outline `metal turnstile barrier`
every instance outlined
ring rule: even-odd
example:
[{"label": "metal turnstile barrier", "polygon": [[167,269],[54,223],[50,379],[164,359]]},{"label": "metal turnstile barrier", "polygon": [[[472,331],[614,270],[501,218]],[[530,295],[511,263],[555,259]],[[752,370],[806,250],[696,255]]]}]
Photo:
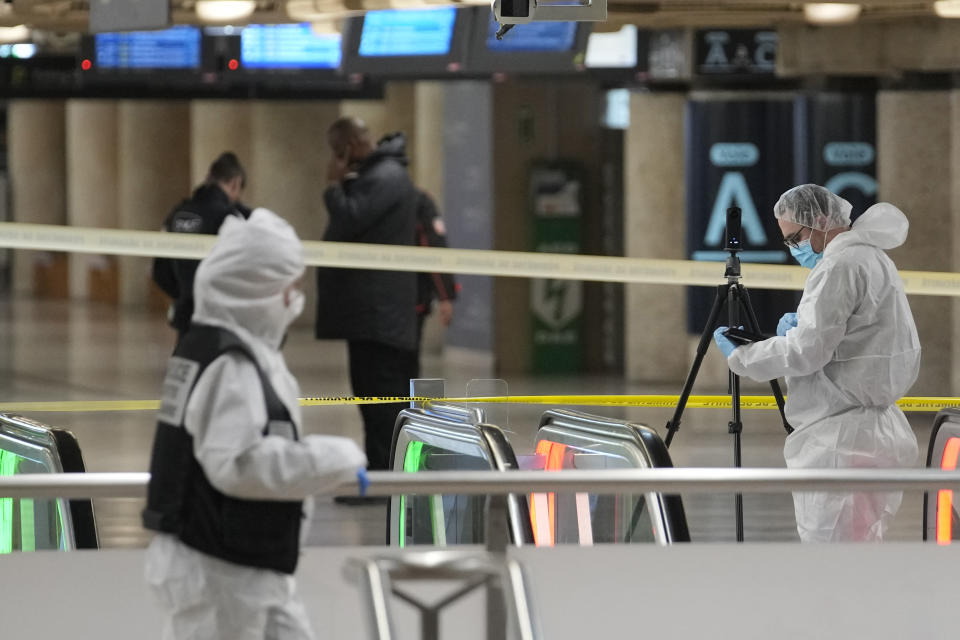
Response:
[{"label": "metal turnstile barrier", "polygon": [[[960,540],[960,518],[952,490],[942,489],[935,494],[924,492],[923,527],[923,540],[944,545],[951,544],[953,540]],[[941,411],[937,414],[930,438],[926,466],[950,471],[957,470],[960,456],[960,409],[950,408]]]},{"label": "metal turnstile barrier", "polygon": [[[519,469],[517,458],[502,431],[496,426],[482,423],[482,411],[440,403],[430,403],[427,407],[404,409],[398,416],[393,449],[393,469],[408,472],[484,470],[507,471]],[[447,495],[400,495],[391,497],[388,519],[388,538],[392,546],[424,545],[481,544],[486,539],[485,526],[489,500],[487,496]],[[512,495],[506,497],[508,516],[507,526],[511,543],[517,545],[530,544],[533,539],[526,499]]]},{"label": "metal turnstile barrier", "polygon": [[[655,543],[663,545],[691,540],[681,497],[655,493],[602,495],[582,493],[535,493],[530,496],[530,510],[536,544],[543,546],[568,543],[584,545],[601,544]],[[662,440],[655,431],[643,425],[569,410],[548,410],[542,417],[536,443],[536,453],[543,459],[545,471],[670,468],[673,464]]]},{"label": "metal turnstile barrier", "polygon": [[[470,471],[645,469],[673,467],[666,447],[657,433],[644,425],[566,410],[551,410],[543,414],[533,456],[516,456],[502,429],[483,422],[484,411],[442,402],[427,402],[422,406],[404,410],[398,417],[394,440],[393,470],[409,472]],[[663,545],[690,540],[681,497],[651,493],[639,495],[616,495],[535,493],[528,496],[512,495],[507,496],[507,525],[510,542],[515,545],[656,543]],[[446,495],[404,495],[391,498],[388,521],[388,538],[392,546],[426,545],[484,544],[489,505],[488,496]]]},{"label": "metal turnstile barrier", "polygon": [[[55,498],[44,499],[0,497],[0,554],[17,551],[66,550],[99,548],[92,500]],[[0,414],[0,476],[6,477],[27,474],[52,474],[84,472],[84,464],[77,440],[70,432],[50,427],[18,415]]]}]

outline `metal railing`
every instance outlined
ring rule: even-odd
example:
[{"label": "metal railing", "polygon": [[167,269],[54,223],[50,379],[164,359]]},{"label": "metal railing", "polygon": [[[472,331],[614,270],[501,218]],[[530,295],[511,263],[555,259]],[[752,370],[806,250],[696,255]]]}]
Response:
[{"label": "metal railing", "polygon": [[[658,468],[654,469],[588,471],[575,470],[550,473],[535,471],[517,471],[506,473],[493,471],[435,472],[416,474],[397,472],[369,472],[368,496],[385,496],[400,494],[502,494],[559,491],[602,493],[630,492],[693,493],[781,493],[797,491],[872,491],[960,489],[960,472],[934,469],[798,469]],[[25,474],[0,478],[0,497],[57,497],[70,498],[145,497],[149,473],[65,473],[61,474]],[[348,482],[322,493],[328,495],[357,495],[357,484]]]}]

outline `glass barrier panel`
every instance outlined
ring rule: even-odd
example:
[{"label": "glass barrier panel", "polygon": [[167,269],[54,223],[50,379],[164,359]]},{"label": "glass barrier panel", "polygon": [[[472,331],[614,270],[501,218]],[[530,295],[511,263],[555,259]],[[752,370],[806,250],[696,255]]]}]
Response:
[{"label": "glass barrier panel", "polygon": [[[401,547],[409,545],[426,545],[443,546],[457,544],[478,544],[484,541],[485,496],[457,495],[405,495],[400,497],[399,543]],[[464,454],[414,440],[407,445],[403,468],[407,472],[490,470],[490,463],[479,446],[474,453]]]},{"label": "glass barrier panel", "polygon": [[[552,546],[556,544],[578,544],[582,546],[612,543],[652,543],[656,541],[650,510],[646,506],[646,496],[629,494],[603,495],[588,493],[544,493],[530,495],[530,512],[535,541],[538,546]],[[542,468],[549,472],[570,469],[592,470],[637,468],[628,458],[615,453],[593,451],[542,439],[537,446],[537,457],[526,462],[532,469],[542,459]]]},{"label": "glass barrier panel", "polygon": [[[16,551],[67,550],[66,523],[64,512],[64,501],[54,499],[0,498],[0,554],[9,553]],[[9,476],[27,473],[51,473],[50,469],[40,462],[0,447],[0,476]]]}]

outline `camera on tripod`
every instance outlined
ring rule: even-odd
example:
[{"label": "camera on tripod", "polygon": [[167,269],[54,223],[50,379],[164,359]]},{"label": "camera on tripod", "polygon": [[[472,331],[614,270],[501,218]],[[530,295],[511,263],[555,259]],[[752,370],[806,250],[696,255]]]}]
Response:
[{"label": "camera on tripod", "polygon": [[727,209],[726,214],[726,218],[725,251],[734,252],[742,251],[741,238],[741,208],[733,206]]}]

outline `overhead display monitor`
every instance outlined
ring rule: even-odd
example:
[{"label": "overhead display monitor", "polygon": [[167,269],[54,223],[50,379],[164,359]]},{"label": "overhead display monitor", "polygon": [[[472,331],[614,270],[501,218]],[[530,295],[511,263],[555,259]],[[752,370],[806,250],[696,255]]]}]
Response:
[{"label": "overhead display monitor", "polygon": [[450,52],[457,10],[454,6],[427,10],[395,10],[373,11],[366,14],[363,24],[358,52],[363,57],[414,56],[427,56],[446,55]]},{"label": "overhead display monitor", "polygon": [[244,27],[241,33],[241,65],[247,69],[336,69],[340,66],[341,54],[341,38],[340,34],[330,35],[320,35],[313,33],[308,23],[299,24],[251,25]]},{"label": "overhead display monitor", "polygon": [[107,33],[96,34],[94,44],[96,66],[102,69],[196,69],[200,67],[201,49],[201,30],[191,26],[178,26],[166,30]]},{"label": "overhead display monitor", "polygon": [[589,34],[592,27],[589,23],[565,22],[535,22],[516,25],[498,40],[496,36],[499,27],[488,8],[474,7],[475,14],[469,55],[468,72],[481,74],[500,73],[550,74],[575,72],[583,69],[584,55]]},{"label": "overhead display monitor", "polygon": [[422,9],[370,11],[363,17],[349,20],[345,26],[342,69],[348,73],[362,73],[374,76],[442,76],[462,70],[469,41],[472,11],[444,5],[438,8]]}]

